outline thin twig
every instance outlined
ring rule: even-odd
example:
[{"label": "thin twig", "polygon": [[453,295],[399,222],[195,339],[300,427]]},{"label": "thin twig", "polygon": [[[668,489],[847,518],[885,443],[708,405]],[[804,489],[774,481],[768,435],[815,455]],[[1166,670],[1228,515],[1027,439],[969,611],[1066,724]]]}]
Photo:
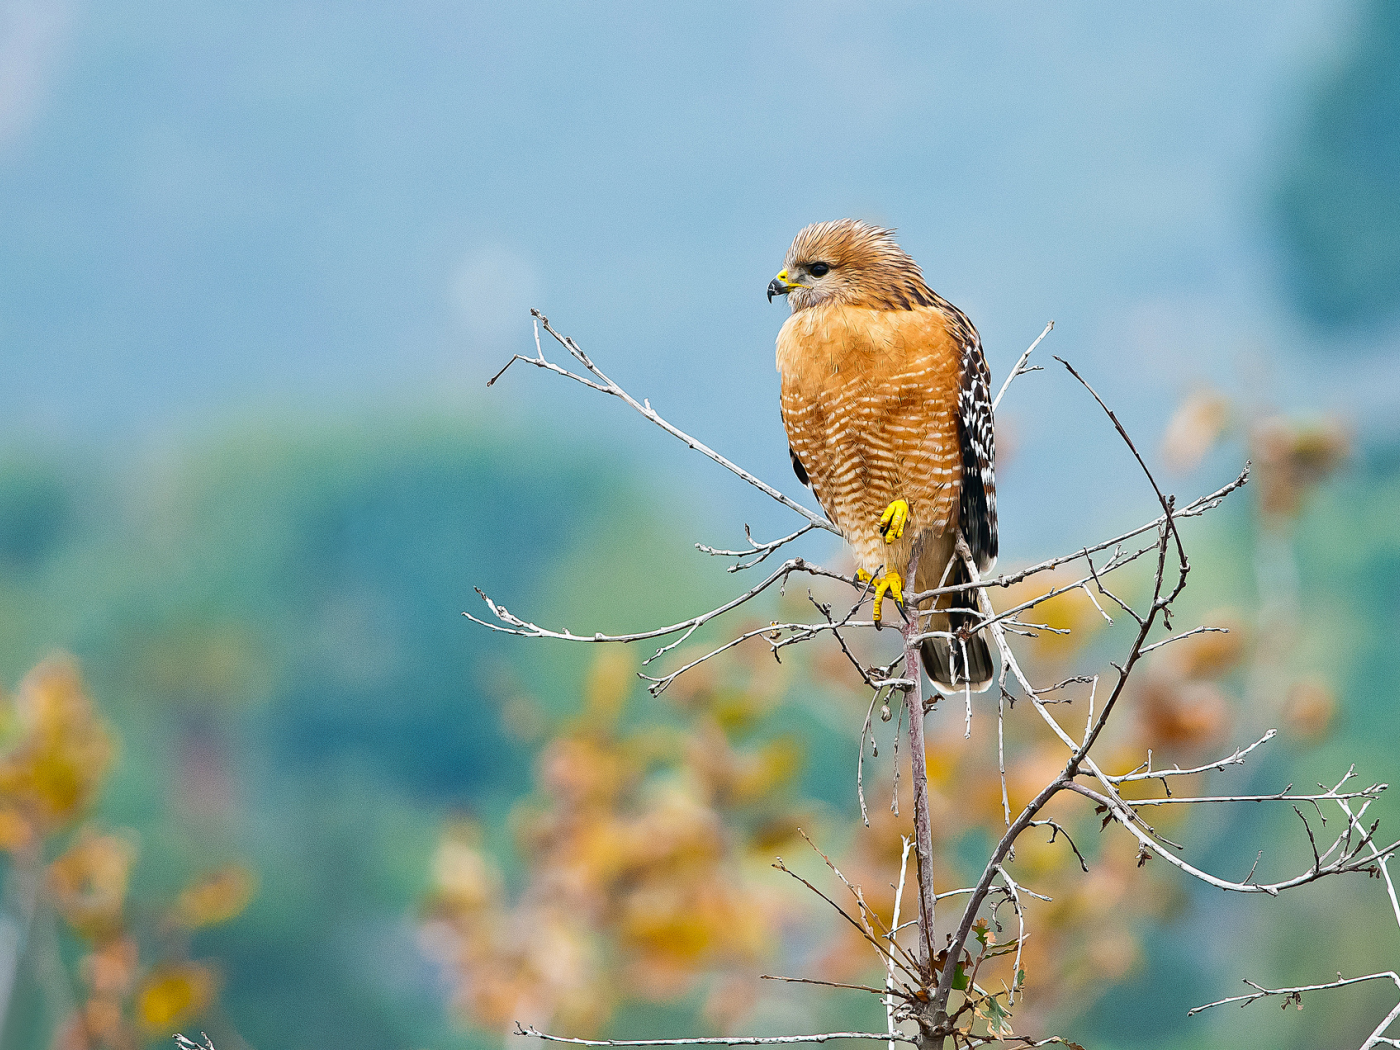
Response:
[{"label": "thin twig", "polygon": [[[887,936],[892,942],[900,929],[900,913],[912,840],[906,836],[902,836],[902,848],[899,877],[894,899],[891,928]],[[887,1028],[890,1035],[890,1043],[889,1050],[894,1050],[894,1043],[897,1032],[894,1014],[895,1006],[893,994],[886,997],[887,1021]],[[886,987],[889,992],[893,993],[895,982],[893,965],[886,959],[887,976]]]},{"label": "thin twig", "polygon": [[695,546],[698,550],[713,556],[744,558],[752,558],[729,567],[726,571],[732,573],[757,565],[766,560],[776,550],[818,527],[815,523],[809,522],[794,532],[777,540],[760,543],[753,540],[749,525],[745,523],[744,530],[752,549],[735,551],[714,548],[697,542]]},{"label": "thin twig", "polygon": [[1275,996],[1301,997],[1301,993],[1334,989],[1376,980],[1389,980],[1400,989],[1400,975],[1393,971],[1385,971],[1352,978],[1342,978],[1328,983],[1277,989],[1265,988],[1247,979],[1242,982],[1256,991],[1245,995],[1230,997],[1196,1007],[1188,1011],[1187,1017],[1218,1006],[1239,1003],[1246,1005],[1260,999]]},{"label": "thin twig", "polygon": [[491,386],[517,360],[574,380],[592,389],[617,397],[646,418],[693,449],[730,471],[784,506],[805,518],[815,527],[838,533],[836,526],[821,516],[793,500],[666,420],[650,406],[649,401],[639,402],[601,371],[572,338],[558,333],[539,310],[532,309],[531,313],[550,335],[595,377],[596,382],[547,361],[541,350],[536,358],[516,355],[486,385]]},{"label": "thin twig", "polygon": [[1034,371],[1043,370],[1038,366],[1029,368],[1025,367],[1030,356],[1044,338],[1053,330],[1055,323],[1052,319],[1034,341],[1022,354],[1008,374],[992,403],[992,410],[995,412],[1008,388],[1015,379],[1021,375]]},{"label": "thin twig", "polygon": [[[545,1033],[530,1025],[522,1025],[517,1021],[515,1034],[547,1041],[599,1047],[637,1047],[705,1045],[738,1046],[778,1044],[819,1043],[842,1039],[884,1041],[892,1039],[888,1033],[836,1032],[804,1035],[766,1037],[743,1036],[686,1038],[653,1040],[592,1040],[558,1036]],[[914,1044],[917,1040],[900,1035],[893,1037],[897,1041]]]}]

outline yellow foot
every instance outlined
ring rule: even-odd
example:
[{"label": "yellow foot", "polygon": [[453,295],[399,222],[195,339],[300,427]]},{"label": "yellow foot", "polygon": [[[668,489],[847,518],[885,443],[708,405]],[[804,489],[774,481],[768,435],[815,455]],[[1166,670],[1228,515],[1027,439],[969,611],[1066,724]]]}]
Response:
[{"label": "yellow foot", "polygon": [[904,499],[897,499],[886,508],[880,520],[880,531],[884,537],[887,544],[892,543],[903,535],[905,525],[909,517],[910,511],[909,505]]},{"label": "yellow foot", "polygon": [[873,619],[877,629],[882,628],[882,608],[884,596],[888,592],[896,604],[902,608],[903,604],[902,585],[902,579],[896,571],[887,571],[881,579],[876,582],[876,586],[873,604]]},{"label": "yellow foot", "polygon": [[855,577],[857,582],[862,584],[870,581],[872,577],[870,573],[863,569],[858,569]]}]

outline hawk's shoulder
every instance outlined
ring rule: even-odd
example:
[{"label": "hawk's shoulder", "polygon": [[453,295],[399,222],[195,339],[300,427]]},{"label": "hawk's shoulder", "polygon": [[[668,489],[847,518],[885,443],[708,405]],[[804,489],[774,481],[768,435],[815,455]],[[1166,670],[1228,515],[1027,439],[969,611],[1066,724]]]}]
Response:
[{"label": "hawk's shoulder", "polygon": [[961,364],[958,404],[959,434],[962,457],[962,485],[959,520],[961,528],[980,570],[985,572],[995,563],[999,547],[996,499],[994,419],[989,371],[978,332],[966,314],[939,296],[938,308],[948,317],[949,329],[960,350]]}]

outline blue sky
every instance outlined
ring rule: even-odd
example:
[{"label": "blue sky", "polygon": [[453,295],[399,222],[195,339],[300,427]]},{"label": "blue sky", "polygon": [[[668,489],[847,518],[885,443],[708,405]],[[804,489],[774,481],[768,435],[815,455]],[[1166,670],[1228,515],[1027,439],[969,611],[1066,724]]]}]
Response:
[{"label": "blue sky", "polygon": [[[607,430],[613,411],[524,375],[487,393],[480,384],[512,352],[531,346],[527,307],[537,304],[640,396],[771,477],[788,482],[771,346],[786,309],[762,295],[794,232],[808,222],[850,214],[896,226],[935,287],[974,317],[998,377],[1050,317],[1059,324],[1046,349],[1073,358],[1151,442],[1180,395],[1204,382],[1275,402],[1327,409],[1351,398],[1281,296],[1266,208],[1278,157],[1307,90],[1345,43],[1350,22],[1325,0],[1123,6],[1105,2],[1009,3],[606,4],[432,2],[386,6],[258,0],[234,6],[165,2],[106,5],[75,0],[0,0],[0,335],[6,439],[147,449],[251,418],[404,407],[568,420]],[[1109,435],[1061,378],[1039,375],[1007,399],[1023,492],[1036,499],[1050,483],[1092,499],[1092,486],[1063,467],[1068,445],[1087,463]],[[1392,428],[1394,376],[1384,371],[1354,415],[1362,428]]]}]

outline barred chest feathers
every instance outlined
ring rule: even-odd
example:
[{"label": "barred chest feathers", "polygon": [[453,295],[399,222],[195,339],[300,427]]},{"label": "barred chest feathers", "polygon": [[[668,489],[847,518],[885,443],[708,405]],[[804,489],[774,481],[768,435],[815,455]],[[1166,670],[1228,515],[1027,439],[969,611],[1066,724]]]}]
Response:
[{"label": "barred chest feathers", "polygon": [[[777,363],[782,379],[782,413],[794,456],[800,462],[821,505],[850,542],[862,569],[874,573],[881,565],[901,565],[922,532],[945,533],[956,519],[961,477],[958,407],[962,370],[960,349],[948,334],[947,318],[936,308],[892,311],[838,304],[823,304],[796,312],[785,322],[777,342]],[[886,545],[877,527],[882,512],[895,497],[910,502],[910,522],[902,542]]]}]

